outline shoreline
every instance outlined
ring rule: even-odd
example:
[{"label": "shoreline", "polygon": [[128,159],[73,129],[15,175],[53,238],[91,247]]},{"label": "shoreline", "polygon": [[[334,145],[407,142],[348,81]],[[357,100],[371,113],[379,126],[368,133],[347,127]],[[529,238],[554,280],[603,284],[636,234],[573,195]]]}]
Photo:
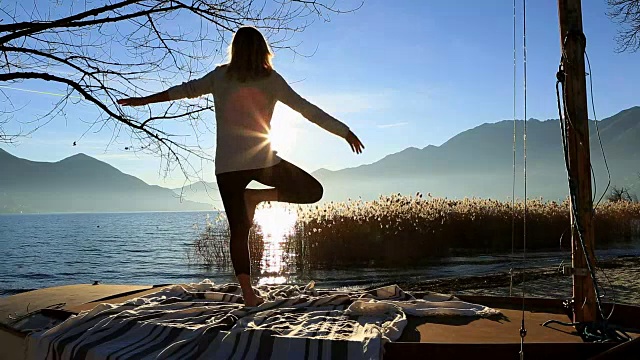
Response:
[{"label": "shoreline", "polygon": [[[383,285],[396,284],[405,291],[419,295],[431,292],[456,295],[513,296],[521,297],[523,293],[522,274],[519,269],[515,269],[512,284],[509,271],[501,271],[480,275],[442,277],[425,280],[402,281],[398,280],[366,285],[362,284],[364,289],[378,287]],[[640,305],[640,256],[630,255],[622,255],[599,261],[597,266],[601,269],[596,275],[604,296],[604,301]],[[572,298],[572,277],[561,273],[561,269],[556,265],[552,266],[531,268],[525,270],[524,293],[526,297],[541,297],[565,299]],[[17,292],[8,291],[0,296],[2,298],[35,289],[25,289]]]},{"label": "shoreline", "polygon": [[[616,258],[599,261],[596,276],[599,282],[604,301],[636,305],[640,305],[640,257],[630,256],[622,256]],[[398,284],[402,289],[416,294],[434,292],[447,294],[499,296],[510,296],[510,291],[511,278],[509,272],[502,272],[488,275],[456,277],[436,279],[419,282],[404,282]],[[526,297],[572,298],[572,277],[568,275],[563,275],[557,266],[539,268],[525,269],[524,293]],[[513,277],[513,286],[511,290],[511,296],[521,297],[523,293],[522,273],[516,268]]]}]

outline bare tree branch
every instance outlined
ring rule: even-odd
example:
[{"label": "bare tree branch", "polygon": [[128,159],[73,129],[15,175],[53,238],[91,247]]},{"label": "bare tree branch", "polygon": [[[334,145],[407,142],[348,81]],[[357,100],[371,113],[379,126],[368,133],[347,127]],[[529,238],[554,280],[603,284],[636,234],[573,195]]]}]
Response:
[{"label": "bare tree branch", "polygon": [[97,16],[103,13],[117,10],[119,8],[134,4],[139,1],[135,0],[129,0],[98,8],[92,9],[88,11],[53,21],[35,22],[33,21],[2,25],[0,27],[0,32],[8,32],[12,34],[0,38],[0,43],[4,43],[15,39],[33,34],[33,33],[58,27],[64,27],[77,20],[92,16]]},{"label": "bare tree branch", "polygon": [[[201,139],[212,139],[208,110],[213,110],[212,102],[207,100],[174,102],[161,106],[131,109],[121,109],[116,102],[121,97],[146,95],[210,71],[213,63],[220,61],[232,32],[242,25],[252,25],[262,29],[275,49],[289,49],[295,52],[294,35],[305,30],[315,19],[330,20],[330,15],[353,11],[362,5],[361,0],[344,0],[341,4],[352,2],[354,6],[339,7],[335,0],[164,0],[112,0],[30,3],[16,0],[0,2],[0,97],[4,97],[0,103],[0,143],[16,142],[22,135],[29,134],[59,117],[67,117],[66,108],[80,103],[91,104],[97,114],[95,119],[81,118],[87,125],[87,131],[112,131],[110,143],[120,143],[121,136],[128,136],[130,143],[125,149],[154,154],[162,159],[164,174],[178,168],[187,176],[202,173],[190,163],[194,159],[210,161],[211,157],[201,144]],[[17,87],[21,82],[30,83],[36,81],[45,81],[56,84],[54,91],[60,98],[44,116],[27,119],[15,116],[17,108],[12,101],[11,91],[25,90]],[[191,130],[186,134],[176,134],[166,130],[165,119]]]},{"label": "bare tree branch", "polygon": [[608,14],[610,18],[617,22],[620,26],[616,39],[618,46],[617,51],[621,52],[628,51],[634,52],[640,49],[640,0],[608,0],[609,10]]},{"label": "bare tree branch", "polygon": [[611,202],[617,202],[621,201],[632,202],[638,202],[637,195],[631,193],[629,188],[625,187],[621,187],[613,186],[607,196],[607,200]]}]

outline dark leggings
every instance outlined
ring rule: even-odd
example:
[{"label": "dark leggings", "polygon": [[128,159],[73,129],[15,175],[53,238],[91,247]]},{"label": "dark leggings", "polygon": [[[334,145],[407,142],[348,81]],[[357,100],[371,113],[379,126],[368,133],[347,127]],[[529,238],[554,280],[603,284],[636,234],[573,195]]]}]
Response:
[{"label": "dark leggings", "polygon": [[249,231],[252,223],[248,218],[244,196],[245,190],[249,183],[254,180],[263,184],[277,189],[278,193],[277,201],[302,204],[314,203],[320,200],[323,194],[322,185],[312,176],[303,170],[282,159],[278,164],[268,168],[247,170],[223,173],[216,176],[219,189],[230,228],[230,250],[232,262],[236,275],[245,274],[250,275],[250,258],[248,244]]}]

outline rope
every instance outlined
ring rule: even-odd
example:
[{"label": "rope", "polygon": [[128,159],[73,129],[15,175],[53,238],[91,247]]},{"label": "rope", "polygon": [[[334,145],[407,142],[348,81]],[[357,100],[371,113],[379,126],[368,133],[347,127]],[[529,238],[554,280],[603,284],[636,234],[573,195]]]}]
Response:
[{"label": "rope", "polygon": [[[577,36],[582,42],[586,53],[586,38],[583,33],[569,32],[564,39],[562,45],[562,56],[557,75],[556,92],[560,123],[564,156],[569,185],[572,220],[577,234],[580,245],[585,257],[587,268],[591,277],[596,297],[596,302],[602,321],[598,322],[578,323],[559,323],[562,325],[575,326],[585,341],[603,342],[606,341],[622,341],[627,340],[624,336],[620,336],[607,322],[611,314],[607,317],[604,316],[600,299],[600,290],[594,269],[591,263],[591,259],[585,245],[582,226],[577,215],[577,197],[575,184],[577,180],[572,177],[568,155],[568,143],[566,129],[567,122],[575,129],[568,114],[566,106],[566,93],[564,84],[566,79],[565,67],[565,63],[568,63],[564,47],[569,36]],[[583,147],[584,139],[584,134],[574,131],[581,137],[578,143]],[[557,323],[559,322],[549,321],[542,325],[546,326],[550,323]],[[561,100],[560,92],[562,92],[562,105]],[[579,299],[574,299],[574,307],[576,306],[575,301]]]},{"label": "rope", "polygon": [[626,329],[621,327],[613,326],[601,323],[590,323],[568,322],[563,322],[555,320],[549,320],[542,324],[542,326],[547,327],[551,324],[578,328],[584,341],[597,342],[601,342],[603,338],[611,341],[622,342],[632,340],[631,336],[629,336],[628,332],[635,332],[639,329]]},{"label": "rope", "polygon": [[[590,96],[595,126],[600,148],[602,153],[605,166],[607,172],[608,180],[607,185],[599,199],[597,201],[593,208],[594,211],[598,207],[605,196],[611,184],[611,174],[606,155],[601,138],[599,127],[599,121],[596,114],[595,104],[593,92],[593,85],[591,64],[585,47],[584,55],[587,62],[590,88]],[[606,319],[608,320],[612,316],[616,303],[616,294],[615,289],[603,268],[599,268],[605,278],[611,289],[611,297],[612,307],[610,312]],[[594,175],[594,201],[596,196],[595,187],[596,179]],[[597,263],[597,259],[595,259],[596,266],[598,269]]]},{"label": "rope", "polygon": [[[590,89],[590,96],[594,121],[600,148],[602,153],[605,166],[607,173],[608,178],[608,182],[606,187],[602,194],[594,206],[594,209],[597,208],[605,196],[611,184],[611,175],[610,170],[604,149],[601,138],[600,133],[596,112],[593,92],[593,88],[592,71],[590,61],[585,47],[584,55],[587,62],[588,68],[588,73]],[[595,184],[595,176],[594,178],[594,186]]]},{"label": "rope", "polygon": [[[584,243],[583,228],[577,215],[578,206],[577,205],[576,179],[572,178],[570,170],[570,165],[567,152],[568,141],[566,139],[563,143],[565,147],[563,149],[567,158],[566,162],[572,210],[572,216],[581,247],[585,257],[587,267],[592,279],[596,296],[596,301],[601,317],[603,314],[600,300],[599,287],[595,273],[591,264],[591,260]],[[566,92],[564,87],[566,76],[564,72],[564,63],[561,68],[563,72],[562,74],[557,76],[559,82],[562,88],[563,102],[564,111],[566,116],[564,121],[569,123],[574,129],[576,129],[569,116],[566,107]],[[575,33],[569,32],[563,42],[563,55],[564,53],[564,46],[568,37],[573,35],[578,37],[583,43],[583,48],[586,48],[586,38],[583,33]],[[584,135],[576,130],[575,131],[576,134],[581,137],[578,142],[582,146],[587,139],[585,140]],[[563,63],[567,61],[566,56],[563,56],[562,61]],[[567,136],[565,131],[562,136]]]},{"label": "rope", "polygon": [[525,298],[526,284],[525,279],[526,271],[526,237],[527,201],[527,119],[527,53],[526,30],[526,0],[523,0],[523,58],[524,96],[524,117],[523,152],[524,170],[523,174],[524,180],[524,204],[523,227],[523,257],[522,280],[522,315],[520,333],[520,359],[523,360],[524,356],[524,339],[527,332],[525,324]]}]

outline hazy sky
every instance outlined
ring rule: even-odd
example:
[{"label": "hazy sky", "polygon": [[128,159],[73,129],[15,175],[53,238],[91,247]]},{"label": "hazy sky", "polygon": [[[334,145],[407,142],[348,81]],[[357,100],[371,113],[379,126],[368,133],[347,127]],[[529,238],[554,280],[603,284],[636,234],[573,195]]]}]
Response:
[{"label": "hazy sky", "polygon": [[[303,33],[296,35],[293,42],[302,42],[297,51],[315,55],[301,58],[286,50],[277,52],[274,62],[276,67],[300,94],[349,125],[366,145],[363,155],[354,155],[345,142],[308,122],[279,104],[272,123],[280,155],[310,171],[320,168],[338,169],[373,162],[387,155],[411,146],[421,148],[430,144],[439,145],[458,133],[484,123],[513,118],[513,4],[511,0],[460,0],[452,1],[366,0],[362,8],[354,13],[331,16],[331,22],[317,21]],[[107,130],[86,135],[76,147],[70,146],[88,128],[81,120],[93,116],[93,109],[79,104],[67,104],[67,120],[54,120],[17,145],[2,147],[15,155],[38,161],[56,161],[79,152],[94,156],[150,183],[170,187],[183,184],[178,172],[164,179],[159,174],[159,160],[146,156],[136,156],[124,150],[125,145],[116,143],[107,148],[112,133]],[[614,39],[617,27],[607,16],[606,0],[583,0],[584,25],[593,72],[598,117],[603,118],[640,103],[640,73],[637,69],[640,53],[616,53]],[[559,58],[559,39],[556,0],[536,0],[528,2],[527,14],[528,76],[528,116],[540,119],[557,118],[554,84]],[[57,96],[4,88],[5,92],[25,105],[19,116],[26,120],[44,112]],[[522,95],[522,3],[518,0],[518,75],[517,86],[519,119],[523,117]],[[25,82],[15,87],[25,90],[47,91],[47,83]],[[205,180],[213,180],[212,166],[205,167]],[[213,123],[214,113],[206,116]]]}]

